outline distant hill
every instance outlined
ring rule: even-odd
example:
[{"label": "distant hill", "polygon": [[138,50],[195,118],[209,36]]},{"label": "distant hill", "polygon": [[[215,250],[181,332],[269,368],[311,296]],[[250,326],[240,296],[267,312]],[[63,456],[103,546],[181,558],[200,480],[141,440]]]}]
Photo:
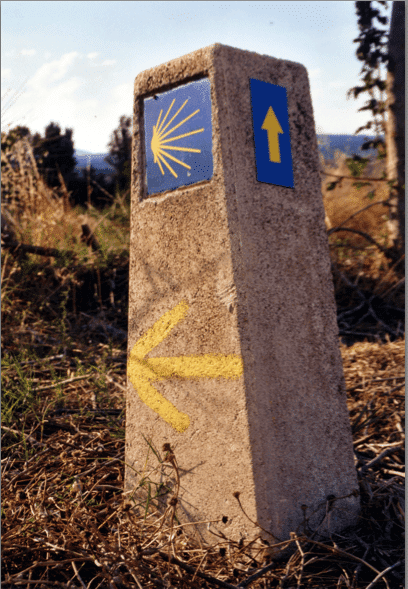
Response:
[{"label": "distant hill", "polygon": [[78,149],[79,150],[75,150],[75,154],[78,155],[82,156],[83,155],[93,155],[92,152],[87,151]]},{"label": "distant hill", "polygon": [[[349,156],[356,154],[366,157],[370,157],[375,154],[375,150],[371,150],[364,152],[361,151],[361,145],[368,139],[374,139],[374,136],[367,136],[345,135],[337,134],[339,135],[318,135],[319,150],[323,155],[326,162],[333,161],[336,149]],[[107,157],[108,153],[92,154],[86,151],[77,149],[74,154],[77,164],[74,169],[79,172],[87,167],[88,163],[95,169],[97,174],[102,173],[108,176],[114,172],[114,168],[105,162],[103,158]]]},{"label": "distant hill", "polygon": [[370,139],[374,139],[376,136],[367,136],[345,135],[338,134],[340,135],[318,135],[319,150],[323,155],[325,161],[333,161],[336,150],[340,151],[348,156],[355,154],[357,154],[363,157],[371,157],[376,154],[376,150],[368,150],[364,152],[360,149],[363,143]]},{"label": "distant hill", "polygon": [[74,156],[78,164],[75,166],[75,170],[79,173],[84,169],[90,164],[95,170],[97,174],[103,173],[105,175],[109,176],[115,171],[113,167],[103,160],[108,156],[108,153],[96,154],[88,154],[90,153],[83,150],[75,150]]}]

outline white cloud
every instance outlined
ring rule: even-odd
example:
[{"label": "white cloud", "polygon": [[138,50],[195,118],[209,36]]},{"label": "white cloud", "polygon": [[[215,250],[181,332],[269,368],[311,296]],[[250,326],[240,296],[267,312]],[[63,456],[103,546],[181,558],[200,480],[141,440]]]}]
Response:
[{"label": "white cloud", "polygon": [[1,69],[1,79],[6,79],[11,77],[11,69],[9,68],[5,69]]},{"label": "white cloud", "polygon": [[26,56],[32,56],[36,54],[36,50],[35,49],[31,49],[27,50],[28,49],[22,49],[19,54],[19,55]]},{"label": "white cloud", "polygon": [[80,57],[79,53],[75,52],[70,52],[72,53],[65,54],[59,59],[42,65],[30,80],[29,84],[33,90],[37,90],[41,91],[47,88],[52,80],[60,80],[65,76],[68,70],[74,63],[76,58]]},{"label": "white cloud", "polygon": [[312,100],[315,104],[321,97],[325,97],[326,95],[326,90],[320,87],[314,87],[310,89],[312,90],[311,91]]},{"label": "white cloud", "polygon": [[44,59],[48,60],[53,55],[49,52],[46,52],[44,55]]},{"label": "white cloud", "polygon": [[76,91],[81,87],[82,81],[76,77],[72,77],[52,87],[43,87],[40,94],[38,86],[34,92],[30,92],[31,97],[36,96],[35,103],[35,118],[38,127],[38,122],[42,128],[52,120],[59,123],[63,127],[73,126],[73,122],[80,111],[82,107],[81,101],[75,96]]},{"label": "white cloud", "polygon": [[334,88],[341,88],[345,86],[345,81],[343,80],[336,80],[338,81],[329,82],[329,87]]},{"label": "white cloud", "polygon": [[308,71],[309,79],[315,79],[321,76],[321,68],[315,68],[313,69],[309,69]]},{"label": "white cloud", "polygon": [[[26,90],[13,105],[7,120],[20,124],[21,118],[33,133],[38,132],[42,133],[51,120],[60,125],[61,129],[70,128],[74,130],[75,147],[95,152],[104,152],[113,129],[117,128],[120,115],[131,116],[133,99],[133,81],[115,86],[109,83],[104,70],[94,69],[95,62],[90,61],[99,55],[95,52],[85,54],[86,61],[81,61],[81,53],[74,51],[62,55],[51,61],[43,62],[32,74],[26,85]],[[118,64],[116,60],[101,60],[101,65],[112,71],[109,67]],[[13,68],[3,69],[2,78],[13,77]],[[109,87],[108,96],[105,90]]]},{"label": "white cloud", "polygon": [[[132,116],[133,100],[133,82],[120,84],[114,87],[107,93],[103,93],[103,99],[94,101],[88,100],[81,101],[81,109],[78,113],[75,119],[74,139],[76,148],[88,150],[94,153],[103,153],[108,150],[107,145],[111,137],[112,131],[118,127],[120,115]],[[107,80],[103,77],[105,85]]]},{"label": "white cloud", "polygon": [[[316,126],[325,129],[325,133],[330,134],[353,134],[357,128],[365,124],[369,120],[369,116],[367,112],[358,112],[358,108],[362,105],[357,101],[353,101],[353,104],[345,105],[333,106],[333,103],[328,104],[323,102],[319,104],[319,109],[315,109],[315,118]],[[318,110],[318,116],[316,113]]]},{"label": "white cloud", "polygon": [[[18,122],[21,117],[26,118],[25,122],[32,132],[43,132],[45,127],[51,120],[61,125],[62,130],[66,127],[76,127],[76,120],[82,112],[82,102],[78,95],[78,91],[84,84],[83,78],[78,75],[77,65],[81,55],[75,51],[63,55],[58,59],[43,64],[37,69],[27,83],[27,91],[20,95],[13,105],[10,115],[11,120]],[[89,117],[90,105],[84,105]]]},{"label": "white cloud", "polygon": [[119,101],[123,100],[126,105],[129,101],[129,96],[132,100],[133,94],[133,83],[125,83],[119,85],[112,89],[111,95],[114,101]]},{"label": "white cloud", "polygon": [[88,59],[92,60],[91,67],[109,66],[113,66],[117,64],[117,60],[105,60],[100,63],[95,63],[95,61],[94,61],[99,54],[100,53],[94,52],[87,54]]}]

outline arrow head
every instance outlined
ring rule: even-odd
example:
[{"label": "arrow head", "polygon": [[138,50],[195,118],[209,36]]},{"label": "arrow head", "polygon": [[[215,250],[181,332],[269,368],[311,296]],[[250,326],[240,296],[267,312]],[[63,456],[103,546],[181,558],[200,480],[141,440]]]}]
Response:
[{"label": "arrow head", "polygon": [[268,110],[265,118],[262,125],[261,129],[273,133],[284,133],[277,118],[271,106],[270,106]]}]

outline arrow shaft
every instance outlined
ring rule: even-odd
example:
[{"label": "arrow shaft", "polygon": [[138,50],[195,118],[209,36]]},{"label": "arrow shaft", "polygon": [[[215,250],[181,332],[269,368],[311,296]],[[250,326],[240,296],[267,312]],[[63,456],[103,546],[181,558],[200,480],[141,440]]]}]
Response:
[{"label": "arrow shaft", "polygon": [[153,380],[159,380],[173,377],[186,378],[214,378],[221,377],[231,379],[239,378],[243,372],[243,366],[242,359],[239,355],[206,354],[199,356],[187,356],[163,358],[150,358],[143,361],[158,376]]},{"label": "arrow shaft", "polygon": [[279,138],[278,133],[271,130],[267,130],[268,140],[269,158],[271,162],[279,163],[281,162],[279,142]]}]

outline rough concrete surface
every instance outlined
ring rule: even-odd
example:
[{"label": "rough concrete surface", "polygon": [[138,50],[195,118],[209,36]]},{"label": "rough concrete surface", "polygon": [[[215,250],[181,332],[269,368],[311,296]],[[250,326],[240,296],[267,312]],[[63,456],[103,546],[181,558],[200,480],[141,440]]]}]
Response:
[{"label": "rough concrete surface", "polygon": [[[307,71],[302,65],[216,44],[139,74],[135,81],[129,305],[129,343],[126,442],[126,489],[138,489],[136,496],[143,500],[142,476],[158,483],[168,481],[173,490],[177,482],[170,464],[160,465],[145,440],[149,440],[161,453],[164,442],[173,446],[181,475],[177,516],[183,521],[218,521],[210,526],[233,539],[252,538],[261,531],[244,516],[233,493],[238,492],[246,513],[279,540],[287,539],[291,531],[302,530],[306,515],[312,529],[338,531],[355,522],[359,511],[358,489],[337,328],[335,303],[318,167],[318,151]],[[143,99],[201,77],[208,77],[211,83],[213,176],[210,180],[150,196],[146,195]],[[294,189],[256,181],[255,149],[249,82],[251,78],[287,88]],[[195,529],[209,543],[221,539],[208,531],[207,524],[198,524]],[[171,491],[161,499],[164,507],[172,495]]]}]

